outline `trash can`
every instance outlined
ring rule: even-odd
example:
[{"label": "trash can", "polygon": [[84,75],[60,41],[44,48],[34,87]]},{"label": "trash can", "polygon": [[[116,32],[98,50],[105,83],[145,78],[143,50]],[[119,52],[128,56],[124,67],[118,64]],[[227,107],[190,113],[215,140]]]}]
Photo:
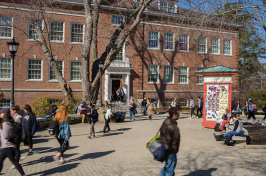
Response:
[{"label": "trash can", "polygon": [[116,113],[117,115],[117,122],[124,122],[126,113],[122,111]]},{"label": "trash can", "polygon": [[110,121],[111,122],[115,122],[116,124],[117,120],[117,113],[112,113],[112,115]]}]

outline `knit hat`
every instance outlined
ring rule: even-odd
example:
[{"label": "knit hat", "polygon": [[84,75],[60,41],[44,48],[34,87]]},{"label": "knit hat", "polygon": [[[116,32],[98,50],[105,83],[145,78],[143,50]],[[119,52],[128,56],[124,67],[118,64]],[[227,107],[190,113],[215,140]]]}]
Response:
[{"label": "knit hat", "polygon": [[2,113],[6,113],[10,114],[10,108],[2,108],[0,111],[0,115]]}]

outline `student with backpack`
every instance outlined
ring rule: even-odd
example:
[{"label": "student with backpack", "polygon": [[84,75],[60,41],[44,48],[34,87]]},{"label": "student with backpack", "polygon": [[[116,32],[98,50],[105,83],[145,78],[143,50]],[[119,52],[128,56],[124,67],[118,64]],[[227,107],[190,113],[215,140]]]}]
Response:
[{"label": "student with backpack", "polygon": [[13,135],[15,139],[14,142],[16,146],[15,151],[15,157],[17,162],[19,162],[21,154],[20,149],[20,143],[24,140],[25,136],[24,125],[22,122],[23,122],[23,118],[20,113],[21,113],[20,108],[17,104],[16,106],[12,106],[10,109],[10,111],[14,121],[13,130]]},{"label": "student with backpack", "polygon": [[65,105],[60,105],[59,109],[54,118],[53,121],[57,121],[59,125],[59,133],[57,137],[58,143],[60,144],[60,148],[58,153],[53,157],[54,161],[58,162],[61,164],[63,164],[67,162],[64,158],[64,153],[69,147],[69,140],[71,136],[71,133],[68,121],[68,107]]},{"label": "student with backpack", "polygon": [[33,143],[32,139],[36,131],[36,117],[34,113],[33,114],[32,109],[30,105],[26,104],[24,108],[25,116],[23,118],[24,123],[25,139],[24,144],[29,146],[29,151],[27,155],[29,156],[33,154],[32,150],[33,148]]},{"label": "student with backpack", "polygon": [[250,97],[248,100],[248,121],[251,117],[255,120],[256,120],[255,115],[254,116],[256,109],[254,106],[254,104],[251,99]]},{"label": "student with backpack", "polygon": [[10,115],[9,113],[6,113],[1,110],[0,115],[0,116],[2,120],[2,124],[0,132],[1,151],[0,154],[0,172],[2,171],[4,159],[5,160],[7,156],[22,176],[25,176],[25,174],[21,166],[17,160],[15,158],[15,145],[13,141],[13,127],[14,121]]},{"label": "student with backpack", "polygon": [[89,109],[87,114],[89,118],[89,124],[91,125],[90,129],[90,133],[88,137],[90,139],[92,139],[92,136],[95,137],[95,131],[94,126],[97,121],[98,123],[98,113],[96,109],[94,107],[92,103],[89,104]]}]

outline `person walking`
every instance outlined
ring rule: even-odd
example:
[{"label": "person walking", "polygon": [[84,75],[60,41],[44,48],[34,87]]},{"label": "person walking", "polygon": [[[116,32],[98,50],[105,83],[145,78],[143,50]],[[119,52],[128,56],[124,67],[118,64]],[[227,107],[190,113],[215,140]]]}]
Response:
[{"label": "person walking", "polygon": [[149,100],[148,104],[147,102],[147,113],[150,120],[152,120],[152,115],[154,115],[154,111],[155,105],[152,100]]},{"label": "person walking", "polygon": [[[203,103],[201,99],[200,98],[199,96],[197,99],[198,104],[197,105],[197,118],[198,118],[202,117],[202,113]],[[200,115],[199,117],[199,113],[200,111]]]},{"label": "person walking", "polygon": [[87,114],[89,118],[90,129],[90,133],[88,137],[90,139],[92,139],[92,136],[95,137],[95,131],[94,126],[97,121],[98,123],[98,113],[96,109],[95,108],[91,102],[89,105],[89,112]]},{"label": "person walking", "polygon": [[176,107],[177,103],[176,102],[176,97],[171,103],[171,107]]},{"label": "person walking", "polygon": [[254,113],[254,103],[253,103],[251,98],[249,98],[248,101],[248,120],[249,120],[251,116],[255,121],[256,119]]},{"label": "person walking", "polygon": [[121,102],[123,102],[124,96],[125,94],[123,89],[122,87],[120,92],[121,98]]},{"label": "person walking", "polygon": [[246,118],[248,117],[248,101],[246,101],[245,105],[243,107],[243,111]]},{"label": "person walking", "polygon": [[25,176],[25,175],[24,171],[19,163],[15,158],[15,145],[12,141],[13,131],[13,125],[14,121],[10,115],[9,113],[3,113],[1,112],[0,116],[2,120],[2,124],[0,132],[1,149],[0,156],[0,172],[2,171],[4,159],[5,161],[6,157],[8,157],[20,174],[20,175]]},{"label": "person walking", "polygon": [[147,98],[145,96],[144,98],[141,104],[142,104],[143,108],[144,108],[143,115],[146,115],[147,109]]},{"label": "person walking", "polygon": [[120,100],[120,88],[118,88],[117,92],[116,90],[117,102]]},{"label": "person walking", "polygon": [[169,155],[166,159],[164,168],[162,169],[160,174],[158,175],[161,176],[173,176],[175,175],[174,170],[176,166],[177,162],[177,154],[179,150],[180,140],[180,135],[179,128],[178,128],[176,120],[180,119],[179,118],[179,108],[177,107],[171,107],[169,111],[169,115],[163,123],[160,129],[160,140],[163,145],[169,150]]},{"label": "person walking", "polygon": [[[13,118],[14,122],[13,127],[17,130],[13,130],[14,133],[16,133],[16,141],[14,141],[15,147],[15,158],[17,162],[19,162],[21,155],[20,148],[20,144],[25,137],[25,133],[24,128],[23,119],[20,113],[21,113],[20,108],[17,104],[16,106],[12,106],[10,109],[10,112]],[[14,167],[16,166],[11,166]]]},{"label": "person walking", "polygon": [[29,156],[33,154],[32,150],[33,148],[33,143],[32,139],[36,131],[36,117],[34,113],[33,114],[32,109],[30,105],[26,104],[24,108],[25,116],[23,118],[24,124],[25,136],[25,140],[24,144],[29,146],[29,151],[27,155]]},{"label": "person walking", "polygon": [[195,105],[193,98],[191,96],[190,100],[190,104],[191,114],[191,119],[193,114],[196,116],[195,111],[194,113]]},{"label": "person walking", "polygon": [[[110,131],[110,127],[109,124],[110,120],[109,115],[108,113],[106,117],[106,114],[109,109],[111,112],[111,107],[109,105],[108,101],[105,101],[104,103],[103,110],[103,112],[102,110],[104,117],[105,121],[104,130],[103,128],[103,133],[105,133],[109,131]],[[107,128],[107,131],[106,130]]]},{"label": "person walking", "polygon": [[71,133],[68,120],[68,107],[65,105],[60,105],[58,112],[56,113],[54,118],[53,121],[58,121],[59,127],[59,133],[57,137],[58,143],[60,144],[60,148],[58,153],[52,158],[57,162],[59,161],[60,164],[63,164],[67,162],[64,158],[64,153],[69,147],[69,140],[71,136]]},{"label": "person walking", "polygon": [[133,96],[131,96],[129,101],[128,104],[130,116],[130,121],[133,120],[135,120],[135,116],[134,112],[136,104],[135,104]]}]

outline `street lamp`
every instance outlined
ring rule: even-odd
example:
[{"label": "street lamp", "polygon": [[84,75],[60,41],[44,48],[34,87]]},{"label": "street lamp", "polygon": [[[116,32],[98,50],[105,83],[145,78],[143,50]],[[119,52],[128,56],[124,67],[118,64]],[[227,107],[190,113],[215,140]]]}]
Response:
[{"label": "street lamp", "polygon": [[102,100],[102,69],[104,65],[104,64],[101,58],[99,63],[98,67],[99,65],[100,75],[100,94],[99,107],[103,107]]},{"label": "street lamp", "polygon": [[7,42],[7,43],[9,50],[10,53],[12,58],[11,63],[11,71],[12,75],[11,84],[11,107],[14,106],[14,58],[16,53],[18,49],[19,43],[15,42],[15,38],[13,36],[13,40],[12,38],[11,42]]}]

